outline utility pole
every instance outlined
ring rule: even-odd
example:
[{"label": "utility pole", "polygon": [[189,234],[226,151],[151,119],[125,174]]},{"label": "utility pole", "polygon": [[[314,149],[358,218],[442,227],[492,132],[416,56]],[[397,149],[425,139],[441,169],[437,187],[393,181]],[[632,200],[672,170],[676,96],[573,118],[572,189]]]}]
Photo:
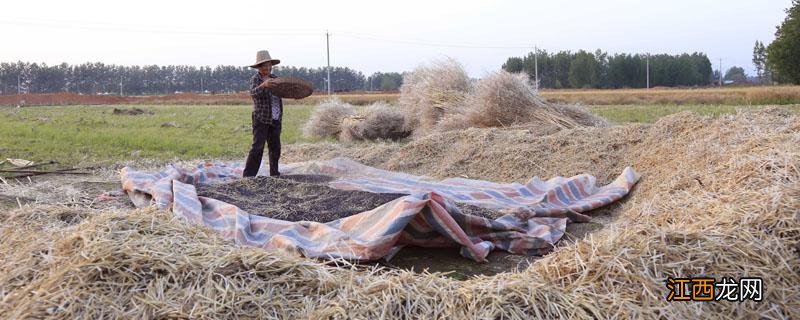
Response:
[{"label": "utility pole", "polygon": [[21,93],[21,89],[20,85],[21,81],[20,77],[20,73],[18,73],[17,82],[18,94],[19,96]]},{"label": "utility pole", "polygon": [[119,88],[119,95],[122,96],[123,96],[123,77],[121,73],[120,77]]},{"label": "utility pole", "polygon": [[200,84],[201,86],[200,90],[200,94],[203,94],[204,93],[204,89],[203,76],[201,72]]},{"label": "utility pole", "polygon": [[539,84],[538,77],[538,48],[536,45],[534,48],[534,52],[535,70],[535,78],[536,86],[538,89]]},{"label": "utility pole", "polygon": [[649,67],[649,61],[650,55],[651,54],[647,53],[646,60],[646,88],[648,91],[650,86]]},{"label": "utility pole", "polygon": [[722,64],[722,60],[720,57],[719,62],[719,86],[721,87],[723,83],[723,75]]},{"label": "utility pole", "polygon": [[326,40],[327,60],[327,92],[330,97],[332,91],[331,88],[331,79],[330,68],[331,70],[330,63],[330,56],[329,37],[330,35],[326,29]]}]

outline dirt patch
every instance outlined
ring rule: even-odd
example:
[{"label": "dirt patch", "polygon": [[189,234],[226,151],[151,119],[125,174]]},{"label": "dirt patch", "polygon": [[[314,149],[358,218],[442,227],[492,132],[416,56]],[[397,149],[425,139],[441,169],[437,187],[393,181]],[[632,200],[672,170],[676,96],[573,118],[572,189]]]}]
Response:
[{"label": "dirt patch", "polygon": [[[223,184],[203,185],[197,187],[197,192],[199,196],[209,197],[230,203],[250,213],[277,219],[292,221],[307,221],[328,222],[373,209],[407,194],[379,193],[341,190],[328,187],[327,183],[333,180],[332,177],[320,175],[284,175],[279,178],[267,177],[247,178]],[[503,214],[491,210],[468,205],[458,205],[463,213],[488,217],[498,217]]]},{"label": "dirt patch", "polygon": [[152,111],[139,108],[125,109],[114,108],[112,112],[112,114],[117,115],[151,115],[155,113]]}]

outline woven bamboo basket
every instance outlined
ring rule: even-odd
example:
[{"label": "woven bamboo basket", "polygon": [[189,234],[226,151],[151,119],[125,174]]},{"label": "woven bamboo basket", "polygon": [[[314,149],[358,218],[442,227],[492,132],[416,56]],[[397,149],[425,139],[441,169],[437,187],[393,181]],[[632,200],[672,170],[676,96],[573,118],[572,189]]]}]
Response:
[{"label": "woven bamboo basket", "polygon": [[282,98],[302,99],[310,96],[313,92],[313,86],[310,82],[295,78],[287,77],[285,78],[278,78],[274,79],[275,87],[269,90],[274,94]]}]

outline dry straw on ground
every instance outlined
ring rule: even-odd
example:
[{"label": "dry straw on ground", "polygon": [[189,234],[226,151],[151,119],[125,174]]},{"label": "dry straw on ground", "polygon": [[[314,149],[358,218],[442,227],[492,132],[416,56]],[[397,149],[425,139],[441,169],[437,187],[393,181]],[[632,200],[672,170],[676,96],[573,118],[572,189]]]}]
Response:
[{"label": "dry straw on ground", "polygon": [[[628,164],[644,175],[642,180],[605,228],[584,239],[562,247],[523,270],[459,281],[439,275],[355,267],[339,262],[341,268],[252,248],[235,248],[204,228],[174,220],[170,214],[146,210],[99,212],[73,208],[37,206],[0,214],[0,318],[31,317],[87,318],[106,317],[151,318],[159,317],[218,318],[266,317],[283,318],[601,318],[800,318],[800,257],[797,250],[800,237],[800,119],[777,108],[710,119],[686,113],[666,117],[651,125],[558,130],[545,135],[525,129],[468,129],[465,134],[440,133],[403,145],[381,144],[373,146],[310,145],[287,148],[287,158],[294,160],[317,159],[342,153],[380,167],[440,176],[459,175],[502,181],[519,180],[535,174],[547,177],[590,171],[605,183]],[[668,277],[762,277],[764,285],[763,302],[666,302],[667,290],[663,281]]]},{"label": "dry straw on ground", "polygon": [[397,140],[405,138],[409,136],[410,132],[404,129],[405,116],[401,111],[396,108],[391,106],[384,102],[376,102],[364,109],[356,115],[343,119],[342,124],[340,139],[344,141],[377,140],[385,139],[392,140]]},{"label": "dry straw on ground", "polygon": [[310,118],[303,128],[303,132],[305,136],[315,138],[336,138],[340,133],[342,120],[346,117],[354,115],[355,111],[352,106],[334,97],[317,105],[313,111]]},{"label": "dry straw on ground", "polygon": [[413,131],[418,135],[431,131],[444,115],[457,112],[458,109],[463,108],[466,97],[472,88],[472,82],[462,65],[453,59],[446,59],[432,62],[428,65],[422,65],[404,76],[400,92],[399,105],[406,113],[406,131]]},{"label": "dry straw on ground", "polygon": [[470,126],[481,127],[492,127],[513,125],[523,123],[552,124],[562,128],[572,128],[580,126],[596,126],[605,124],[603,119],[593,115],[586,110],[575,106],[566,106],[554,105],[547,102],[538,94],[537,89],[529,80],[527,74],[513,74],[503,71],[499,71],[490,74],[478,81],[473,92],[469,95],[466,103],[467,107],[464,111],[465,117]]}]

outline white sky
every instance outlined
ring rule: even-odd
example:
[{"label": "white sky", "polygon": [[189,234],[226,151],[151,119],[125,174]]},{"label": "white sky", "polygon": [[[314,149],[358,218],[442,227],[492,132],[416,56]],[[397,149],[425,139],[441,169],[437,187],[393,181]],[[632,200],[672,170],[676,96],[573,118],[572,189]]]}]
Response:
[{"label": "white sky", "polygon": [[373,1],[194,1],[144,0],[123,2],[103,1],[62,1],[10,0],[0,5],[0,61],[44,62],[48,64],[94,62],[129,65],[159,64],[220,65],[247,65],[253,62],[257,49],[267,49],[285,65],[316,67],[325,65],[325,30],[331,31],[331,65],[354,68],[368,75],[376,71],[406,71],[430,60],[448,56],[462,62],[473,77],[499,69],[509,56],[523,56],[535,45],[548,51],[588,49],[632,53],[678,53],[698,51],[708,53],[716,70],[721,57],[724,70],[733,65],[743,66],[749,75],[754,73],[751,61],[754,42],[759,40],[767,44],[773,40],[775,28],[785,17],[784,9],[791,5],[791,0],[736,0],[714,1],[691,0],[651,1],[632,0],[582,1],[443,1],[439,0]]}]

